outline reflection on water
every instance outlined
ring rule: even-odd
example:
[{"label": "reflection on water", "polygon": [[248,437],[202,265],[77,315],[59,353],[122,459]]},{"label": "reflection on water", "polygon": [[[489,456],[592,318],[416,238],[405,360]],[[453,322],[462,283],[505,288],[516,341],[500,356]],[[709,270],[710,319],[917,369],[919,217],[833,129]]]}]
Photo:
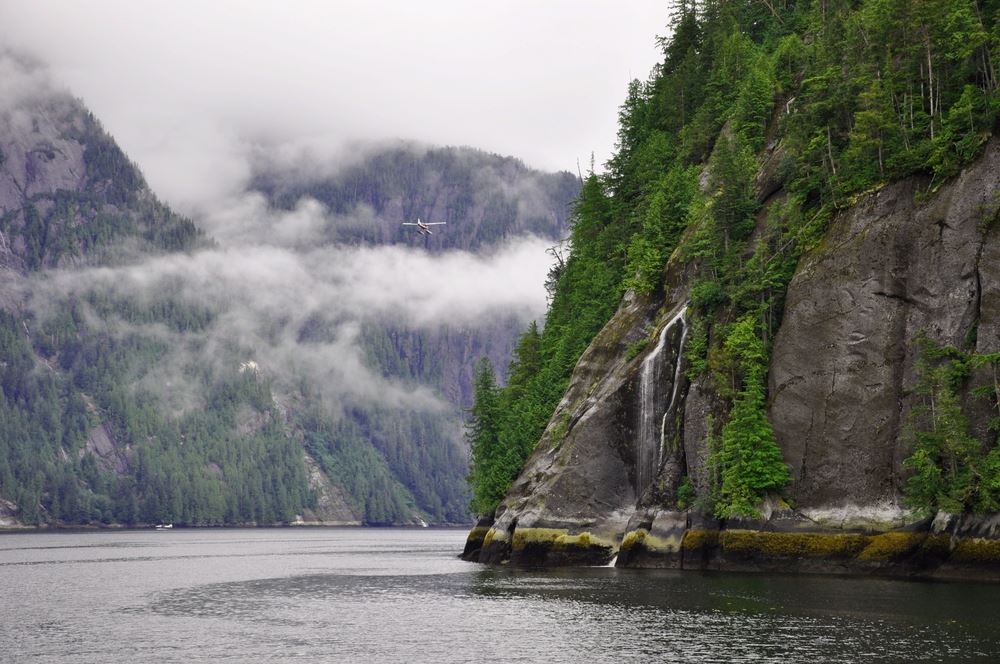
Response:
[{"label": "reflection on water", "polygon": [[532,571],[485,568],[455,560],[465,533],[454,531],[332,529],[328,530],[192,531],[0,536],[0,580],[9,591],[0,596],[0,609],[7,618],[0,627],[0,660],[16,662],[351,661],[466,662],[479,660],[539,662],[613,661],[754,662],[831,662],[1000,661],[1000,637],[995,626],[997,585],[920,583],[862,578],[788,577],[596,568]]}]

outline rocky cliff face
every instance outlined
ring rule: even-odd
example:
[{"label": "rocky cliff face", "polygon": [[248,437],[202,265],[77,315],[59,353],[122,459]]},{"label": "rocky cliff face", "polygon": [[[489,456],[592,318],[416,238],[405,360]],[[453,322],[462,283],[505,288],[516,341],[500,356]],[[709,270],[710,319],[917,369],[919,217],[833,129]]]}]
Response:
[{"label": "rocky cliff face", "polygon": [[[1000,244],[995,224],[990,224],[1000,186],[1000,144],[995,140],[980,161],[923,205],[913,204],[921,183],[911,180],[897,183],[867,197],[834,221],[824,246],[801,262],[787,295],[787,312],[775,342],[770,378],[771,417],[787,463],[792,467],[795,500],[806,510],[896,508],[905,473],[901,464],[907,453],[903,435],[916,384],[916,337],[922,332],[936,342],[962,348],[973,338],[978,353],[999,351],[998,264],[995,257]],[[982,413],[972,419],[981,440],[989,436]]]},{"label": "rocky cliff face", "polygon": [[[158,202],[135,167],[82,104],[68,94],[34,82],[19,93],[15,83],[13,96],[0,102],[0,268],[15,273],[74,264],[89,258],[107,259],[106,251],[127,238],[134,240],[131,249],[159,251],[191,249],[203,238],[192,222],[177,215]],[[42,75],[24,64],[4,74],[26,80]]]},{"label": "rocky cliff face", "polygon": [[[668,265],[665,292],[650,299],[627,299],[580,360],[569,388],[531,459],[493,518],[484,520],[470,535],[466,558],[520,564],[605,564],[616,558],[618,566],[637,566],[899,573],[1000,576],[997,518],[959,518],[944,514],[923,522],[902,506],[901,493],[906,473],[901,463],[908,453],[904,432],[916,382],[914,341],[920,331],[939,343],[997,353],[1000,316],[1000,230],[996,221],[1000,183],[1000,141],[993,140],[978,161],[924,202],[926,182],[910,178],[864,196],[834,218],[821,245],[802,259],[787,294],[785,314],[774,345],[769,375],[769,416],[793,480],[782,500],[770,500],[762,506],[763,519],[718,521],[694,507],[681,511],[669,505],[682,475],[687,475],[699,494],[708,487],[709,416],[719,412],[720,398],[705,375],[689,384],[680,368],[684,327],[675,323],[685,306],[689,270],[675,253]],[[645,480],[642,426],[643,367],[655,353],[660,355],[658,410],[651,417],[661,422],[654,480]],[[973,430],[987,445],[994,441],[984,409],[966,398]],[[645,352],[628,352],[648,338]]]}]

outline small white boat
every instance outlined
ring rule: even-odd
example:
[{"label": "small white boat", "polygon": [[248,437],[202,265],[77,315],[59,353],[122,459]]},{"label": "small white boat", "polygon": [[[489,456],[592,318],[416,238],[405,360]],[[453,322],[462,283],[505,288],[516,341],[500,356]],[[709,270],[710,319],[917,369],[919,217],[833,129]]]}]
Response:
[{"label": "small white boat", "polygon": [[170,523],[168,524],[157,524],[155,527],[156,530],[161,530],[172,529],[174,524]]}]

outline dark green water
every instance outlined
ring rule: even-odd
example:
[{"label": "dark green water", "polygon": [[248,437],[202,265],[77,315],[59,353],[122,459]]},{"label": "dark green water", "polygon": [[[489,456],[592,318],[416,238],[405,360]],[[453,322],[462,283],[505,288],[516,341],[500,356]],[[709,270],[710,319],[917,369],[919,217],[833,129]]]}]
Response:
[{"label": "dark green water", "polygon": [[456,560],[466,533],[446,530],[279,529],[275,530],[188,530],[0,535],[0,661],[7,662],[638,662],[1000,662],[1000,586],[830,577],[799,577],[616,570],[609,568],[542,571],[494,570]]}]

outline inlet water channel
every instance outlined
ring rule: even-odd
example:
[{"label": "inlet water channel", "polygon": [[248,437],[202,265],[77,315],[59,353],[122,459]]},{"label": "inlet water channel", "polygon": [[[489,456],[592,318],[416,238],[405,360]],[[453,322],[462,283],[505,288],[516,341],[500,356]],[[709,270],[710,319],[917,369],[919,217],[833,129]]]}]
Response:
[{"label": "inlet water channel", "polygon": [[809,662],[1000,662],[1000,631],[996,626],[998,586],[959,583],[923,583],[865,578],[793,577],[598,568],[531,570],[490,568],[457,560],[465,530],[344,529],[176,530],[161,532],[104,532],[0,535],[0,612],[0,661],[57,663],[216,662]]}]

